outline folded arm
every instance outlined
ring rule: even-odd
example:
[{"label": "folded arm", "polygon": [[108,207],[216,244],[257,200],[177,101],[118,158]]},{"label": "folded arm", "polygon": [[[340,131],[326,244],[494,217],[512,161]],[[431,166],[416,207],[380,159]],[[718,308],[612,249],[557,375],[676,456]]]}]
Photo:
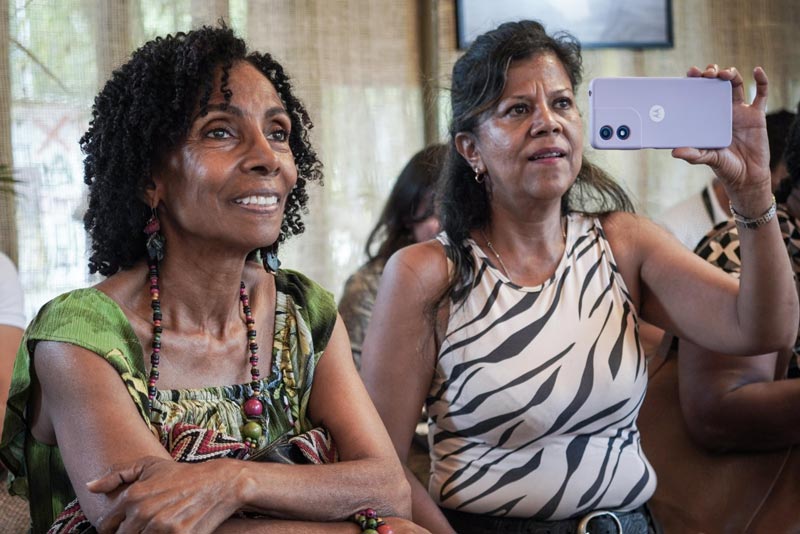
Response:
[{"label": "folded arm", "polygon": [[357,511],[370,506],[385,516],[410,516],[409,489],[390,442],[352,364],[345,331],[339,319],[316,372],[308,413],[316,423],[327,427],[337,444],[342,462],[326,465],[281,465],[224,459],[194,464],[175,463],[143,422],[119,376],[105,360],[86,350],[69,344],[48,342],[37,345],[34,363],[41,387],[36,391],[42,401],[33,432],[40,441],[58,444],[71,481],[86,516],[103,531],[137,531],[147,525],[196,532],[211,532],[240,509],[258,511],[277,517],[315,521],[342,521]]},{"label": "folded arm", "polygon": [[707,448],[720,451],[739,450],[768,450],[800,443],[800,414],[796,408],[800,403],[800,380],[784,379],[786,358],[775,353],[745,358],[711,352],[691,343],[681,340],[679,348],[679,380],[681,407],[690,433],[694,439]]}]

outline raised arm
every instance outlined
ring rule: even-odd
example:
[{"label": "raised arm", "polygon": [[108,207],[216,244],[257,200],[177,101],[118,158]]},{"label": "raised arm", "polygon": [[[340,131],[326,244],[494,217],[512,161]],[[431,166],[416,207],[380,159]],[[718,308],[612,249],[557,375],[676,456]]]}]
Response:
[{"label": "raised arm", "polygon": [[[628,272],[628,279],[637,278],[641,281],[641,312],[645,319],[694,342],[725,353],[748,355],[781,350],[794,342],[798,320],[798,303],[791,269],[776,217],[751,229],[739,224],[742,266],[740,284],[681,247],[677,241],[652,223],[622,213],[611,217],[608,238],[620,243],[621,257],[633,260],[633,273]],[[734,69],[720,70],[710,65],[706,70],[691,69],[689,76],[717,77],[731,81],[733,88],[733,141],[729,147],[717,150],[675,149],[673,155],[691,163],[709,165],[722,180],[735,210],[744,217],[755,219],[770,211],[773,201],[768,163],[769,157],[764,114],[767,92],[767,77],[760,68],[754,70],[757,87],[756,97],[750,106],[745,103],[742,76]]]},{"label": "raised arm", "polygon": [[[756,94],[751,105],[746,104],[742,75],[734,68],[720,69],[715,65],[709,65],[703,72],[696,68],[690,69],[688,76],[716,77],[731,81],[733,103],[733,138],[730,146],[719,150],[675,149],[674,155],[691,163],[709,165],[722,182],[731,201],[731,206],[739,215],[751,219],[756,219],[768,213],[774,204],[769,166],[769,152],[765,114],[768,86],[767,76],[761,67],[754,69],[753,76],[756,83]],[[781,349],[794,341],[798,320],[798,303],[789,261],[786,254],[774,209],[770,223],[753,229],[738,225],[739,230],[742,262],[740,296],[737,300],[736,325],[752,340],[775,340],[774,344],[761,350]]]},{"label": "raised arm", "polygon": [[[434,318],[431,306],[447,282],[447,265],[443,248],[438,242],[431,241],[402,249],[393,255],[385,268],[363,348],[361,375],[387,429],[401,461],[405,464],[418,420],[434,374],[437,351],[437,338],[444,330],[442,311]],[[406,476],[412,488],[413,520],[435,533],[453,532],[440,510],[410,470],[406,467]]]}]

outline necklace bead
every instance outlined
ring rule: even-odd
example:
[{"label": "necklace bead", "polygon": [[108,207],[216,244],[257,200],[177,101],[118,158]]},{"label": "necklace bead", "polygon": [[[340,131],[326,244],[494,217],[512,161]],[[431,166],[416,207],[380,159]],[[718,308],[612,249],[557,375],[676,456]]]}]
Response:
[{"label": "necklace bead", "polygon": [[256,397],[251,397],[245,402],[243,407],[246,415],[252,417],[257,417],[262,415],[263,411],[263,404]]}]

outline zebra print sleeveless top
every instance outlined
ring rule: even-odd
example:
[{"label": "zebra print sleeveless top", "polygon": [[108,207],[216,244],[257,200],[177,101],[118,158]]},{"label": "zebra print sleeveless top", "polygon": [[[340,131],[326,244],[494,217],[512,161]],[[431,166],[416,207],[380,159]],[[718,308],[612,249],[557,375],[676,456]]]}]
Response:
[{"label": "zebra print sleeveless top", "polygon": [[[647,385],[646,363],[639,339],[636,313],[598,219],[572,213],[568,218],[566,250],[553,276],[539,287],[520,287],[510,282],[490,261],[473,240],[467,240],[478,267],[473,290],[461,307],[451,307],[447,332],[438,355],[436,369],[427,401],[432,466],[429,493],[441,506],[470,513],[551,520],[580,516],[594,509],[631,510],[646,502],[655,490],[656,476],[641,448],[636,419]],[[438,238],[446,247],[450,245],[444,232]]]}]

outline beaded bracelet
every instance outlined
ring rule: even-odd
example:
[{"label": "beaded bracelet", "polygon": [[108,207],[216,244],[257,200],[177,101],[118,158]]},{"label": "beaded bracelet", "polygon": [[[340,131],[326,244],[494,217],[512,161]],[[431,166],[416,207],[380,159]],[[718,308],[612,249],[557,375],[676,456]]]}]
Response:
[{"label": "beaded bracelet", "polygon": [[378,516],[376,511],[370,508],[367,508],[356,513],[353,517],[353,521],[360,526],[362,534],[394,534],[393,530],[383,519]]},{"label": "beaded bracelet", "polygon": [[773,195],[771,204],[767,211],[757,218],[749,218],[742,215],[735,210],[732,203],[730,203],[730,209],[732,216],[736,223],[741,225],[747,229],[754,229],[768,223],[775,217],[777,208],[775,196]]}]

